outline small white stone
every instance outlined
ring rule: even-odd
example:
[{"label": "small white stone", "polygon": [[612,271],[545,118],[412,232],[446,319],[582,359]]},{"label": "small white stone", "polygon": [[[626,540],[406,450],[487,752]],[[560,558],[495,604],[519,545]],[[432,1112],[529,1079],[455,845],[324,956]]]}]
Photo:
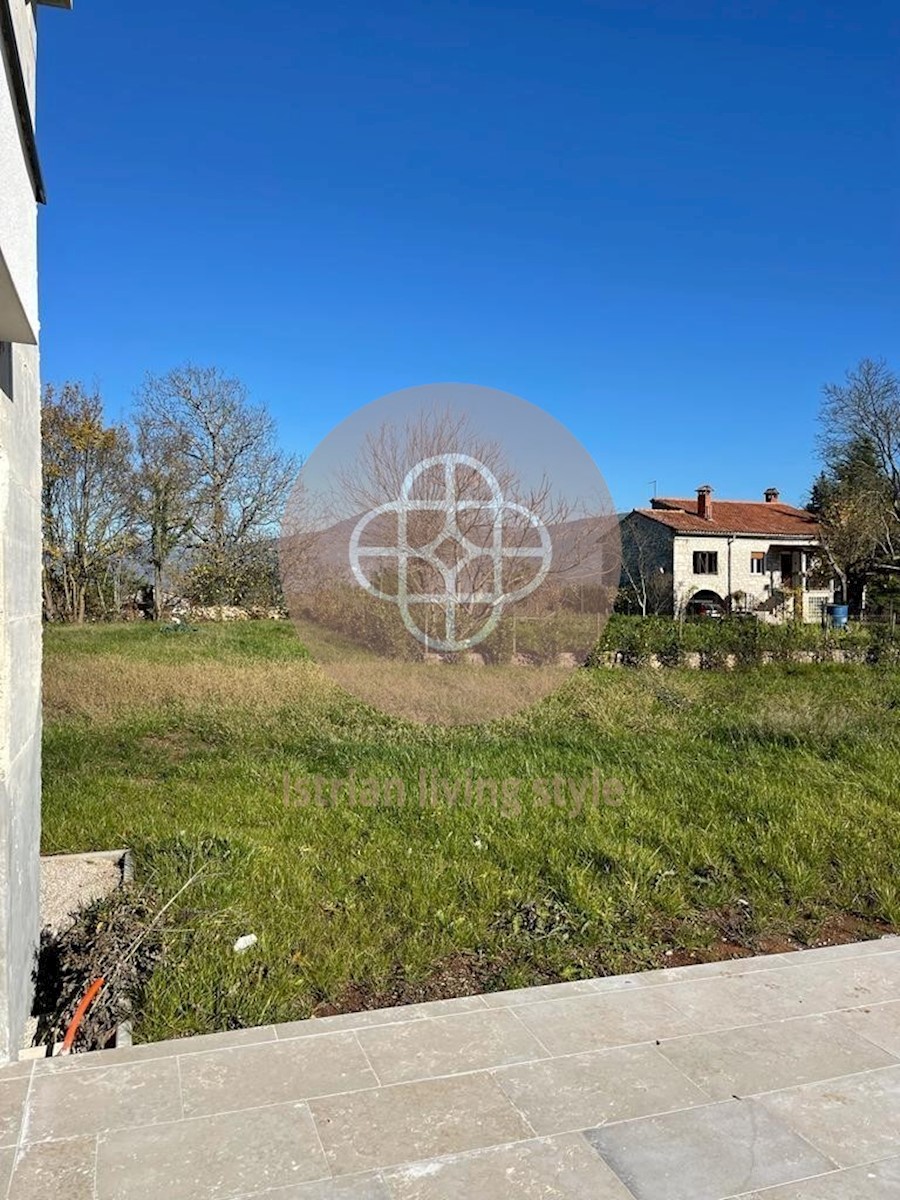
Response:
[{"label": "small white stone", "polygon": [[243,953],[257,943],[257,935],[253,934],[248,934],[240,937],[235,941],[233,948],[236,953]]}]

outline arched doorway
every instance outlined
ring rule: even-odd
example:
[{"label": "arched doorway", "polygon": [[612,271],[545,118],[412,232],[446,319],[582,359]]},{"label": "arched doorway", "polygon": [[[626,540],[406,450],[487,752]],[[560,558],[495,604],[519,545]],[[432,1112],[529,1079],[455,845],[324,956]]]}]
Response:
[{"label": "arched doorway", "polygon": [[710,589],[701,589],[692,595],[686,606],[686,615],[694,617],[719,618],[724,616],[727,610],[725,601],[719,594]]}]

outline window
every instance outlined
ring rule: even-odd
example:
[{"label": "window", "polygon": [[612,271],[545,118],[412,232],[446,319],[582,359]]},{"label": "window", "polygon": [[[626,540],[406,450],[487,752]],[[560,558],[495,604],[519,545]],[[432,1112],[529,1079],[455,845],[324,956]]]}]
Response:
[{"label": "window", "polygon": [[718,574],[718,553],[714,551],[695,551],[693,554],[693,574]]},{"label": "window", "polygon": [[750,571],[753,574],[765,574],[765,552],[751,552]]}]

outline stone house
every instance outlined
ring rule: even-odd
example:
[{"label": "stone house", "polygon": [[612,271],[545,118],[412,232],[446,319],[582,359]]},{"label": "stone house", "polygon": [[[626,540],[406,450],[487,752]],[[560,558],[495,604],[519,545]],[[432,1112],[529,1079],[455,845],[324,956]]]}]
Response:
[{"label": "stone house", "polygon": [[645,613],[720,615],[726,612],[747,612],[774,623],[797,617],[805,622],[819,622],[834,597],[834,578],[822,551],[818,524],[810,512],[781,502],[777,488],[767,489],[761,501],[714,500],[711,486],[703,485],[692,499],[653,498],[650,508],[635,509],[621,520],[622,548],[622,584],[635,606]]}]

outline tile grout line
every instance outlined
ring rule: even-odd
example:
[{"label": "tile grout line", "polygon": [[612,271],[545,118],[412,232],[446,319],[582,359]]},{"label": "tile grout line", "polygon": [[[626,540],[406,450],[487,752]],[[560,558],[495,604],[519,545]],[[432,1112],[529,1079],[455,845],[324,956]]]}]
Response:
[{"label": "tile grout line", "polygon": [[845,1080],[854,1080],[870,1075],[874,1075],[889,1071],[895,1071],[900,1067],[900,1063],[873,1068],[867,1068],[841,1075],[829,1076],[783,1087],[754,1092],[735,1098],[742,1099],[758,1099],[788,1091],[794,1091],[800,1088],[813,1087]]},{"label": "tile grout line", "polygon": [[[411,1016],[398,1016],[382,1021],[370,1021],[343,1025],[333,1028],[298,1034],[279,1034],[277,1026],[272,1026],[275,1030],[275,1040],[279,1042],[285,1041],[304,1040],[308,1038],[340,1033],[356,1033],[366,1030],[435,1022],[445,1019],[462,1017],[495,1010],[504,1006],[490,1006],[483,1002],[485,994],[450,998],[450,1002],[457,1000],[473,1000],[482,1002],[470,1008],[437,1012],[432,1014],[422,1012]],[[311,1017],[294,1022],[280,1023],[285,1024],[311,1027],[330,1021],[332,1017],[315,1018]],[[401,1012],[406,1008],[426,1007],[431,1004],[443,1004],[449,1002],[444,1000],[416,1001],[407,1006],[399,1006]],[[335,1014],[336,1018],[387,1011],[386,1009],[360,1010],[359,1014]]]},{"label": "tile grout line", "polygon": [[539,1138],[545,1135],[539,1135],[531,1122],[525,1114],[519,1107],[503,1086],[501,1081],[497,1078],[493,1072],[489,1071],[487,1074],[496,1089],[518,1116],[528,1130],[530,1130],[534,1138]]},{"label": "tile grout line", "polygon": [[98,1172],[99,1158],[100,1135],[96,1134],[94,1140],[94,1157],[93,1182],[92,1190],[93,1200],[98,1200],[99,1184]]},{"label": "tile grout line", "polygon": [[26,1138],[27,1127],[30,1119],[31,1099],[34,1075],[34,1059],[28,1073],[28,1082],[22,1108],[11,1172],[4,1195],[8,1198],[11,1194],[14,1177],[22,1156],[23,1148],[27,1143]]},{"label": "tile grout line", "polygon": [[[868,939],[858,944],[863,946],[878,942],[890,940],[895,944],[878,951],[862,951],[853,954],[831,955],[826,952],[838,947],[816,947],[788,952],[786,956],[760,954],[750,955],[743,959],[728,959],[718,963],[700,963],[679,967],[662,967],[619,975],[595,976],[583,981],[599,992],[627,991],[662,986],[673,986],[680,982],[700,983],[723,979],[742,978],[810,968],[823,963],[840,963],[876,959],[884,955],[900,954],[900,935],[893,935],[892,939]],[[773,958],[782,958],[781,964],[742,970],[728,970],[728,964],[737,962],[766,961]],[[605,988],[596,986],[619,978],[633,980],[633,985],[625,984],[620,987]],[[720,972],[688,974],[709,966],[721,967]],[[673,980],[675,972],[685,972]],[[650,983],[652,976],[658,977]],[[646,978],[649,982],[638,982]]]},{"label": "tile grout line", "polygon": [[352,1035],[356,1043],[376,1081],[376,1087],[382,1087],[384,1085],[379,1074],[375,1068],[370,1057],[356,1031]]},{"label": "tile grout line", "polygon": [[[530,1029],[515,1010],[511,1009],[510,1013],[517,1023],[538,1045],[545,1053],[547,1058],[551,1059],[555,1057],[537,1033]],[[525,1060],[528,1061],[543,1061],[540,1059],[535,1060]],[[518,1064],[505,1064],[511,1066],[520,1065]],[[498,1068],[503,1066],[504,1064],[498,1064]]]},{"label": "tile grout line", "polygon": [[[660,1111],[649,1112],[639,1115],[603,1121],[598,1125],[569,1127],[549,1133],[535,1134],[538,1139],[559,1137],[577,1133],[584,1134],[593,1130],[653,1120],[728,1104],[744,1104],[759,1100],[765,1096],[776,1095],[780,1092],[794,1090],[793,1086],[762,1093],[749,1093],[745,1095],[732,1095],[724,1099],[717,1099],[710,1097],[703,1103],[681,1106]],[[814,1081],[810,1084],[794,1085],[799,1087],[813,1086],[819,1083],[828,1083],[843,1079],[857,1077],[852,1075],[832,1077],[828,1079]],[[892,1150],[886,1157],[871,1161],[886,1161],[899,1156],[897,1150]],[[864,1071],[855,1074],[864,1075],[871,1073]],[[876,1070],[890,1070],[894,1068],[888,1067]],[[826,1158],[825,1152],[816,1150]],[[851,1169],[840,1167],[836,1165],[836,1169]],[[498,1080],[498,1084],[502,1087],[502,1083]],[[865,1163],[856,1165],[870,1165]]]},{"label": "tile grout line", "polygon": [[318,1182],[331,1180],[335,1178],[321,1135],[315,1115],[308,1101],[302,1103],[311,1124],[317,1145],[322,1156],[322,1161],[327,1174],[321,1178]]},{"label": "tile grout line", "polygon": [[[834,1016],[840,1017],[843,1013],[857,1011],[866,1005],[854,1005],[843,1009],[818,1010],[786,1016],[763,1017],[737,1025],[717,1026],[710,1028],[698,1027],[697,1031],[683,1034],[674,1034],[659,1041],[675,1041],[691,1037],[706,1036],[737,1032],[772,1024],[784,1024],[795,1021]],[[679,1015],[696,1022],[697,1018],[690,1017],[679,1010],[675,1010]],[[881,1003],[897,1003],[898,1001],[890,1000]],[[890,1050],[884,1052],[890,1054]]]},{"label": "tile grout line", "polygon": [[676,1063],[667,1056],[662,1049],[663,1042],[659,1041],[653,1045],[653,1049],[658,1056],[667,1064],[673,1068],[683,1079],[702,1094],[708,1098],[710,1102],[715,1102],[715,1098],[700,1084],[694,1080]]},{"label": "tile grout line", "polygon": [[184,1120],[186,1116],[183,1085],[181,1069],[181,1056],[175,1055],[177,1087],[178,1091],[179,1105],[181,1115],[180,1120]]},{"label": "tile grout line", "polygon": [[[900,1157],[895,1150],[886,1156],[847,1166],[836,1166],[833,1170],[827,1171],[795,1181],[789,1181],[790,1184],[797,1183],[805,1183],[812,1180],[825,1179],[860,1170],[875,1167],[881,1164],[895,1162],[900,1163]],[[723,1200],[744,1200],[748,1197],[755,1197],[760,1194],[765,1198],[765,1191],[786,1186],[785,1184],[777,1184],[762,1191],[743,1192],[731,1195]],[[817,1151],[827,1158],[823,1152]]]},{"label": "tile grout line", "polygon": [[604,1165],[621,1185],[623,1189],[632,1200],[639,1200],[636,1194],[628,1185],[619,1173],[590,1141],[585,1135],[586,1131],[582,1130],[578,1132],[583,1142],[600,1163]]},{"label": "tile grout line", "polygon": [[[237,1043],[233,1046],[211,1047],[205,1050],[183,1051],[166,1042],[168,1048],[158,1053],[149,1053],[114,1061],[103,1061],[101,1057],[107,1054],[114,1054],[116,1050],[106,1051],[92,1051],[66,1056],[71,1060],[80,1060],[72,1066],[41,1070],[36,1073],[38,1078],[55,1078],[69,1074],[79,1074],[83,1072],[135,1067],[158,1062],[177,1057],[186,1058],[242,1049],[253,1049],[263,1046],[273,1046],[279,1043],[275,1037],[258,1041]],[[134,1049],[153,1047],[164,1043],[138,1043]],[[214,1033],[207,1035],[197,1035],[203,1037],[215,1037],[219,1035]],[[96,1055],[100,1061],[89,1061]]]},{"label": "tile grout line", "polygon": [[[839,1164],[825,1151],[816,1146],[785,1117],[781,1114],[774,1114],[765,1109],[770,1117],[790,1132],[812,1150],[833,1165],[835,1169],[841,1169]],[[750,1097],[751,1102],[759,1103],[756,1097]],[[809,1176],[808,1178],[815,1178],[815,1176]]]},{"label": "tile grout line", "polygon": [[[378,1167],[334,1175],[334,1179],[341,1182],[375,1173],[386,1177],[390,1173],[405,1171],[423,1164],[445,1164],[471,1156],[484,1154],[516,1147],[551,1141],[563,1137],[582,1132],[582,1130],[567,1130],[561,1133],[548,1135],[536,1133],[532,1136],[472,1147],[467,1149],[448,1152],[423,1158],[408,1159]],[[383,1179],[390,1187],[389,1180]]]},{"label": "tile grout line", "polygon": [[279,1184],[250,1192],[242,1192],[235,1196],[227,1197],[227,1200],[264,1200],[268,1197],[273,1197],[277,1200],[281,1197],[292,1197],[297,1187],[307,1187],[356,1179],[367,1180],[371,1177],[380,1178],[381,1168],[363,1170],[340,1176],[329,1175],[296,1183]]},{"label": "tile grout line", "polygon": [[[863,1011],[866,1006],[861,1006],[860,1008],[835,1011],[833,1015],[838,1019],[844,1029],[848,1030],[875,1048],[880,1050],[896,1060],[897,1065],[900,1065],[900,1055],[880,1044],[867,1034],[857,1029],[853,1024],[842,1019],[843,1013]],[[885,1001],[884,1004],[898,1003],[898,1001]]]}]

